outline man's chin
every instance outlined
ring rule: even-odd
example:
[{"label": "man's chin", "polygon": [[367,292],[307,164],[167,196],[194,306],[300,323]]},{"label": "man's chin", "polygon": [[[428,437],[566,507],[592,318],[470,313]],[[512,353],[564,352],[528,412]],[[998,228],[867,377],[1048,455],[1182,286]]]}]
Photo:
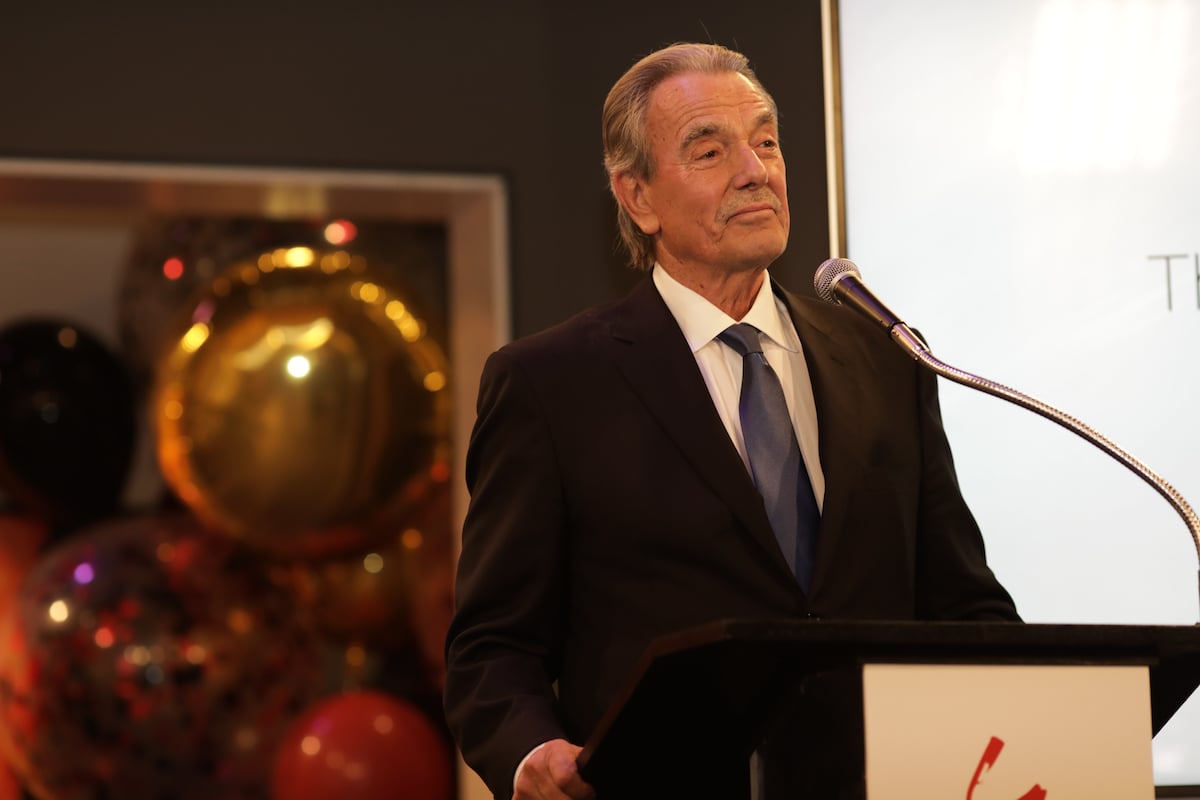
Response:
[{"label": "man's chin", "polygon": [[786,249],[787,241],[786,236],[765,237],[755,237],[755,240],[745,242],[738,250],[733,260],[740,262],[746,269],[765,268],[779,258]]}]

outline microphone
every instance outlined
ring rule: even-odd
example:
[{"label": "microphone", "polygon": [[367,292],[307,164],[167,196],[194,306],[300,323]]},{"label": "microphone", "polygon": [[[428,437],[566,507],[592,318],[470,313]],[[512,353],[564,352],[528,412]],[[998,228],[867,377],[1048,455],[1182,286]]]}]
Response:
[{"label": "microphone", "polygon": [[1200,559],[1200,518],[1179,492],[1147,466],[1107,438],[1079,420],[1041,401],[1003,385],[950,366],[933,356],[925,342],[892,312],[867,288],[856,265],[847,259],[833,258],[821,263],[814,275],[814,286],[819,297],[826,302],[850,307],[890,333],[892,339],[916,360],[936,374],[960,384],[992,395],[1032,411],[1069,430],[1113,457],[1144,480],[1171,504],[1187,525]]},{"label": "microphone", "polygon": [[833,258],[825,261],[819,266],[814,276],[814,286],[819,297],[829,303],[846,305],[854,309],[886,330],[892,337],[894,341],[916,359],[920,360],[920,353],[928,353],[929,349],[924,341],[877,297],[865,284],[856,265],[847,259]]}]

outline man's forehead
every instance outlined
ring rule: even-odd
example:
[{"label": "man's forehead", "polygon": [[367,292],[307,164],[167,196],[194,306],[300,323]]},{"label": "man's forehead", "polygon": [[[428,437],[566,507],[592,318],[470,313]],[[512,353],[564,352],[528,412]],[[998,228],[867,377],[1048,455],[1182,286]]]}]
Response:
[{"label": "man's forehead", "polygon": [[696,72],[677,75],[664,81],[657,86],[651,96],[650,113],[677,136],[689,136],[697,127],[720,127],[723,118],[733,115],[746,119],[756,125],[773,124],[777,122],[773,107],[766,95],[745,76],[735,72],[721,73]]}]

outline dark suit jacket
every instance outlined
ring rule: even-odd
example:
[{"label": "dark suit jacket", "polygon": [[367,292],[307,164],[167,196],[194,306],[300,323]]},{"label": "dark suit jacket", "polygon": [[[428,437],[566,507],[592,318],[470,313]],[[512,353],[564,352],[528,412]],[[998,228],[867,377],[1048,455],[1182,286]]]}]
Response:
[{"label": "dark suit jacket", "polygon": [[776,543],[759,496],[717,413],[685,338],[649,279],[623,300],[504,347],[490,358],[483,373],[466,469],[471,494],[457,581],[457,612],[447,640],[446,716],[466,759],[498,797],[509,798],[516,764],[537,743],[560,736],[582,744],[646,647],[658,635],[723,618],[952,619],[1017,619],[1015,607],[986,564],[981,534],[959,491],[938,405],[935,379],[851,310],[778,291],[790,308],[812,379],[826,487],[811,595],[801,592]]}]

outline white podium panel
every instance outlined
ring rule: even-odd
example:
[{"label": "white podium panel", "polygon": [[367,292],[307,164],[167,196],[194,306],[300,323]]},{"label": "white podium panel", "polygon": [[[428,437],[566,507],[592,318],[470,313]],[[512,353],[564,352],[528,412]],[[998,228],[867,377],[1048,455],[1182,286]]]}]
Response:
[{"label": "white podium panel", "polygon": [[1152,735],[1148,668],[1140,666],[1055,666],[866,664],[863,669],[864,728],[868,800],[927,800],[933,798],[976,800],[1094,800],[1098,798],[1153,800]]}]

